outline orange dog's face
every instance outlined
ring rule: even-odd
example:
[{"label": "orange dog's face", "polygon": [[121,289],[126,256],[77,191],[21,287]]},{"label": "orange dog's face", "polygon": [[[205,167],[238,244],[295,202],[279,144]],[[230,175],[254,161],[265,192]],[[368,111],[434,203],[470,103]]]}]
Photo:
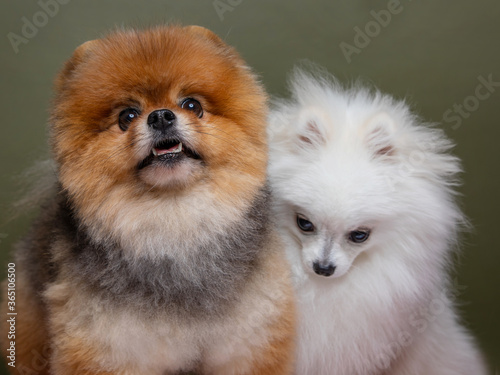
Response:
[{"label": "orange dog's face", "polygon": [[79,209],[103,203],[110,191],[120,188],[126,199],[146,194],[155,195],[178,195],[201,186],[217,192],[222,198],[250,198],[265,179],[266,162],[265,121],[266,111],[265,96],[262,89],[236,52],[208,30],[194,26],[190,27],[165,27],[146,31],[118,32],[104,39],[88,42],[79,47],[56,80],[56,97],[52,120],[52,143],[62,185]]}]

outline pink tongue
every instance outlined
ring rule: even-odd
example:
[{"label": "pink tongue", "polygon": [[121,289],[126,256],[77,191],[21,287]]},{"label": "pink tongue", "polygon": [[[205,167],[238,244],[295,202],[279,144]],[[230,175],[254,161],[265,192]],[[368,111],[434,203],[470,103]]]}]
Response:
[{"label": "pink tongue", "polygon": [[174,151],[180,145],[178,144],[177,144],[172,147],[168,149],[161,149],[155,148],[156,151],[158,155],[160,155],[168,153]]}]

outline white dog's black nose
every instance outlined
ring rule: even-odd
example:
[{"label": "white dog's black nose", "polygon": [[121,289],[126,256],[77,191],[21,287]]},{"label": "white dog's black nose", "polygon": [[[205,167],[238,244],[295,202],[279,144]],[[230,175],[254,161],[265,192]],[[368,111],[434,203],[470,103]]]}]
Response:
[{"label": "white dog's black nose", "polygon": [[164,131],[175,124],[176,118],[175,114],[171,111],[167,109],[159,109],[161,110],[156,110],[150,113],[147,119],[147,124],[152,128],[156,130]]},{"label": "white dog's black nose", "polygon": [[314,262],[316,263],[313,263],[313,269],[316,274],[327,277],[333,275],[334,272],[336,268],[334,265],[330,264],[325,265],[318,262]]}]

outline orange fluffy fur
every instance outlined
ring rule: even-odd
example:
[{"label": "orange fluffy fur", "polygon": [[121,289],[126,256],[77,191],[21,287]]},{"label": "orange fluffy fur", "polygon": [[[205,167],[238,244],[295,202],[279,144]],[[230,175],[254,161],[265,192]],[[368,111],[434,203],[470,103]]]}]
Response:
[{"label": "orange fluffy fur", "polygon": [[[112,244],[133,262],[146,260],[154,264],[167,256],[175,258],[182,267],[189,260],[191,248],[224,234],[227,229],[244,222],[255,201],[266,184],[267,149],[265,124],[267,112],[265,92],[238,54],[213,33],[201,27],[168,26],[144,31],[116,32],[104,39],[87,42],[78,48],[57,77],[51,123],[51,144],[57,169],[59,195],[44,208],[48,212],[34,228],[29,241],[18,248],[20,266],[33,261],[36,276],[21,274],[20,287],[28,293],[19,297],[19,310],[27,314],[18,323],[18,368],[31,365],[34,360],[33,352],[43,352],[50,364],[50,373],[57,375],[124,374],[172,374],[182,371],[193,371],[200,374],[225,374],[284,375],[292,372],[295,329],[295,312],[287,265],[283,263],[282,245],[274,233],[263,239],[263,246],[245,283],[240,286],[234,306],[224,310],[224,316],[197,318],[189,324],[184,324],[181,317],[153,311],[150,319],[145,321],[132,307],[116,307],[97,297],[73,269],[73,254],[87,250],[79,242],[83,235],[70,238],[64,226],[73,219],[78,223],[70,229],[90,237],[89,243]],[[152,144],[148,137],[147,115],[158,109],[170,109],[176,114],[185,144],[198,153],[200,158],[184,158],[181,163],[163,166],[136,167],[151,153]],[[117,126],[120,112],[129,107],[140,108],[140,114],[126,131]],[[201,118],[179,106],[182,98],[195,98],[205,110]],[[61,222],[59,196],[66,196],[71,214]],[[141,357],[137,352],[154,342],[154,348]],[[49,374],[49,363],[39,374]],[[166,240],[175,244],[171,247],[162,246]],[[162,329],[170,333],[163,337],[158,332]],[[175,334],[186,339],[175,342]]]}]

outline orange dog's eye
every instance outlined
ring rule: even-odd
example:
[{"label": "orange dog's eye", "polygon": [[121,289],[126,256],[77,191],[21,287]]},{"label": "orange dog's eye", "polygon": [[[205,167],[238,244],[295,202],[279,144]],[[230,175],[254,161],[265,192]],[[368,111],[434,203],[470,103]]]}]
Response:
[{"label": "orange dog's eye", "polygon": [[128,108],[120,112],[118,121],[120,129],[125,132],[129,127],[132,122],[133,121],[140,115],[139,111],[133,108]]},{"label": "orange dog's eye", "polygon": [[186,98],[181,104],[181,108],[186,109],[194,113],[197,117],[201,118],[203,115],[203,109],[199,101],[196,100],[192,98]]}]

